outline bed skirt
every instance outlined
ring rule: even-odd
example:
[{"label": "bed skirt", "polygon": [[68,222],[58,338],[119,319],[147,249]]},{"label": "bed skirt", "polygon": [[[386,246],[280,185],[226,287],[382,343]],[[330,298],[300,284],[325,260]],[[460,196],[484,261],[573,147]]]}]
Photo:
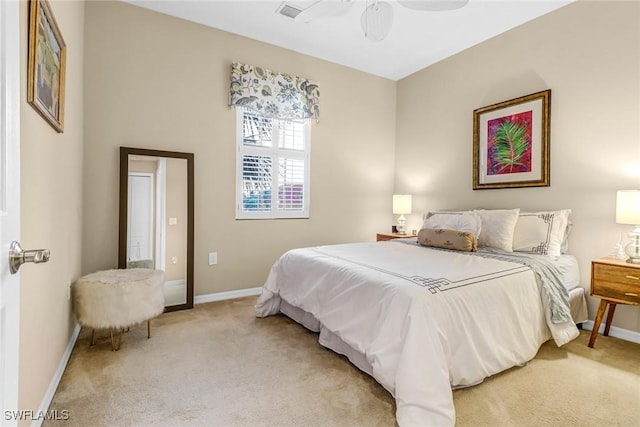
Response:
[{"label": "bed skirt", "polygon": [[[346,356],[352,364],[369,375],[373,377],[373,371],[371,366],[364,355],[357,351],[347,344],[335,334],[326,328],[311,314],[297,307],[291,305],[285,301],[281,299],[280,312],[310,330],[319,333],[319,343],[323,346],[339,354]],[[389,391],[393,394],[391,390],[387,390]]]},{"label": "bed skirt", "polygon": [[588,320],[587,302],[586,300],[585,289],[581,287],[577,287],[569,291],[569,300],[571,316],[576,324],[580,324]]}]

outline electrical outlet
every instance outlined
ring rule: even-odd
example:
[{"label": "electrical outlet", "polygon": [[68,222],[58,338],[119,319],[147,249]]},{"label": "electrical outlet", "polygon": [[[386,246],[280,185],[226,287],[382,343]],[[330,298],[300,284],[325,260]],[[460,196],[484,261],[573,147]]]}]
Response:
[{"label": "electrical outlet", "polygon": [[172,264],[177,264],[178,262],[178,257],[176,256],[174,256],[171,258]]},{"label": "electrical outlet", "polygon": [[210,252],[208,256],[208,261],[209,265],[216,265],[218,261],[217,256],[217,252]]}]

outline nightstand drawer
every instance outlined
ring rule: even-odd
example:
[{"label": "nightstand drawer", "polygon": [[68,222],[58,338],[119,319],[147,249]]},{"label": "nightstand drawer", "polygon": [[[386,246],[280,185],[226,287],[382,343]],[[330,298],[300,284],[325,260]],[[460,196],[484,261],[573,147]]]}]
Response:
[{"label": "nightstand drawer", "polygon": [[593,278],[596,280],[600,280],[635,286],[640,286],[640,269],[637,268],[609,265],[594,263],[593,268]]},{"label": "nightstand drawer", "polygon": [[594,263],[593,268],[592,285],[591,294],[595,296],[633,303],[640,304],[640,270],[637,268],[608,265]]}]

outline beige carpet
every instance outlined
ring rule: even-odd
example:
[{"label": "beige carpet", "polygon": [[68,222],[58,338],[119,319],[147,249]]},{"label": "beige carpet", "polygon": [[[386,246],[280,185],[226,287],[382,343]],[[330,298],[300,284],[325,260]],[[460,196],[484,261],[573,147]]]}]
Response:
[{"label": "beige carpet", "polygon": [[[371,378],[354,367],[344,358],[317,344],[317,336],[283,316],[258,319],[253,317],[254,296],[235,300],[199,305],[192,310],[164,314],[152,322],[152,339],[146,340],[146,327],[139,325],[126,334],[120,352],[111,352],[107,334],[98,335],[97,346],[89,347],[90,329],[82,331],[52,403],[50,410],[69,410],[69,421],[46,421],[42,425],[87,426],[395,426],[395,404],[391,396]],[[551,342],[546,343],[529,366],[509,370],[486,380],[482,385],[453,392],[459,426],[640,426],[640,345],[608,337],[598,337],[595,350],[587,348],[588,334],[585,330],[577,340],[559,349]]]}]

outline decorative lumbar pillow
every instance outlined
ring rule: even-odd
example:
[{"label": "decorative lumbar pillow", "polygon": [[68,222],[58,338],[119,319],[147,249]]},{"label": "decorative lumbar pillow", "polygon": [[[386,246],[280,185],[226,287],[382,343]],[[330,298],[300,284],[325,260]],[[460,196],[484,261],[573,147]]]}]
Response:
[{"label": "decorative lumbar pillow", "polygon": [[481,221],[479,216],[473,211],[437,211],[435,212],[429,212],[423,224],[423,228],[444,229],[469,232],[473,234],[477,239],[479,237],[481,230]]},{"label": "decorative lumbar pillow", "polygon": [[572,210],[566,209],[557,211],[548,211],[525,213],[520,213],[516,225],[514,233],[513,248],[514,251],[545,255],[556,257],[561,255],[563,243],[568,235],[569,216]]},{"label": "decorative lumbar pillow", "polygon": [[513,252],[513,239],[515,226],[518,219],[519,209],[496,209],[494,210],[475,210],[481,220],[481,231],[478,240],[478,245],[502,250],[509,252]]},{"label": "decorative lumbar pillow", "polygon": [[420,245],[462,251],[477,251],[477,240],[474,234],[464,231],[445,229],[422,228],[418,233],[417,240]]}]

